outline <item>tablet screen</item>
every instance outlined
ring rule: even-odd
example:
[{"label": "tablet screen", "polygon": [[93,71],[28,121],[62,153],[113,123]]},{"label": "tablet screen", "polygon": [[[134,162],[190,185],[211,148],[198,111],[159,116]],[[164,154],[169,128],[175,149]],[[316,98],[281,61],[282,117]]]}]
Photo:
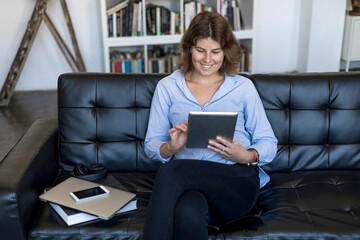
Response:
[{"label": "tablet screen", "polygon": [[220,136],[232,142],[233,138],[236,124],[238,113],[236,112],[190,112],[188,120],[188,132],[186,148],[207,148],[208,142],[211,139],[216,139],[217,136]]}]

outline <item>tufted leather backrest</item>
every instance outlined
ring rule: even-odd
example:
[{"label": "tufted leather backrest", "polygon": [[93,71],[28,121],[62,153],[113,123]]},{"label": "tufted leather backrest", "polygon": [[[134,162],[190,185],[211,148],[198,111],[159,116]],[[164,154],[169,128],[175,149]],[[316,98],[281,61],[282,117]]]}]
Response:
[{"label": "tufted leather backrest", "polygon": [[267,171],[287,171],[317,169],[360,169],[360,73],[308,73],[306,74],[256,74],[251,77],[262,99],[269,120],[278,139],[278,153],[273,162],[263,167]]},{"label": "tufted leather backrest", "polygon": [[125,74],[81,73],[71,73],[61,75],[58,80],[58,109],[59,131],[59,154],[60,163],[66,168],[71,168],[77,163],[82,163],[88,165],[95,163],[101,163],[106,165],[110,171],[149,171],[159,168],[160,162],[149,161],[143,149],[143,143],[146,133],[149,113],[153,92],[158,81],[166,75],[158,74]]},{"label": "tufted leather backrest", "polygon": [[[279,141],[278,153],[273,162],[262,167],[268,172],[319,169],[360,169],[360,163],[360,78],[360,73],[322,73],[320,74],[256,74],[251,77],[262,99],[268,118]],[[144,152],[143,148],[152,96],[158,81],[166,75],[162,74],[120,74],[98,73],[70,73],[61,75],[58,82],[59,153],[60,163],[66,167],[72,167],[77,163],[83,163],[89,165],[95,163],[101,163],[106,165],[110,171],[149,171],[156,170],[161,162],[150,161]]]}]

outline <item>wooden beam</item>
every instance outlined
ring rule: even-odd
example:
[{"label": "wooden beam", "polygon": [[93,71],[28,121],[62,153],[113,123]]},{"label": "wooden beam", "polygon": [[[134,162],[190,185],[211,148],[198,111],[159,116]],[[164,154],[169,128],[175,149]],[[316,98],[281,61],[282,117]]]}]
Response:
[{"label": "wooden beam", "polygon": [[36,4],[30,19],[23,37],[16,55],[11,66],[8,74],[0,93],[0,106],[7,106],[13,94],[16,85],[20,76],[36,35],[39,29],[42,19],[41,15],[46,11],[47,4],[47,0],[38,0]]},{"label": "wooden beam", "polygon": [[73,72],[85,72],[86,70],[79,48],[67,6],[65,0],[60,0],[67,26],[70,35],[73,48],[75,53],[75,58],[62,38],[46,12],[48,0],[37,0],[36,4],[22,40],[16,55],[0,93],[0,106],[7,106],[9,103],[27,58],[41,23],[43,19],[49,29],[57,44]]}]

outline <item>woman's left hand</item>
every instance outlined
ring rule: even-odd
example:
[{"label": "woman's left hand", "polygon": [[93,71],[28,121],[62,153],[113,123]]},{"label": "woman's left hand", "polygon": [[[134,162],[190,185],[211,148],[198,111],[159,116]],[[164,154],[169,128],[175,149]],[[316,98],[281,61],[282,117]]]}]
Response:
[{"label": "woman's left hand", "polygon": [[253,160],[254,155],[246,149],[238,142],[237,141],[231,142],[223,138],[217,136],[216,140],[210,140],[208,145],[208,149],[212,150],[220,155],[224,158],[232,161],[240,163],[245,164],[252,162]]}]

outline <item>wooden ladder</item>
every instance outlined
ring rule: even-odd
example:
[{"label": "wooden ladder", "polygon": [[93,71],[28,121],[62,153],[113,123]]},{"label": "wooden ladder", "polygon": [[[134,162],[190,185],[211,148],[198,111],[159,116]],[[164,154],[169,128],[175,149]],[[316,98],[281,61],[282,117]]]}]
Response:
[{"label": "wooden ladder", "polygon": [[27,58],[41,23],[43,19],[50,31],[56,42],[71,68],[75,72],[85,72],[86,70],[78,45],[68,9],[65,0],[60,0],[62,8],[66,21],[68,30],[70,34],[72,44],[75,54],[75,58],[72,54],[55,27],[46,12],[48,0],[37,0],[34,10],[30,19],[16,55],[0,93],[0,106],[7,106],[9,103]]}]

